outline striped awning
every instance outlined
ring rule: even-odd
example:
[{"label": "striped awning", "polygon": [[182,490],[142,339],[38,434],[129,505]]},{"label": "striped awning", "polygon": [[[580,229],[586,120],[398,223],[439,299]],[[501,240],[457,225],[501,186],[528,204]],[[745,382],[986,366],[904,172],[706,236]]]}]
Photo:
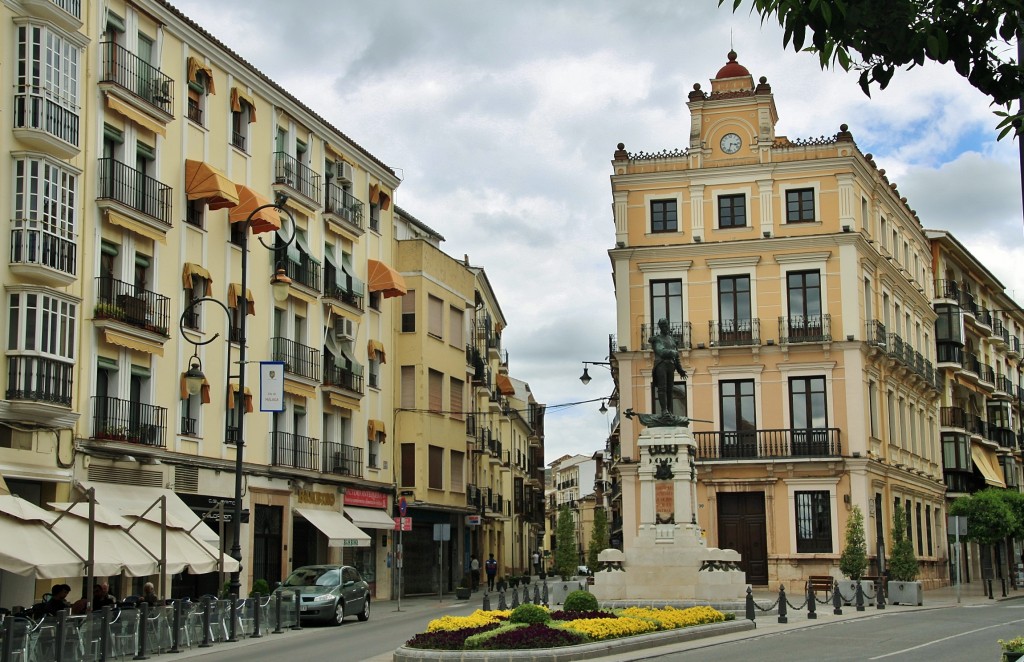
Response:
[{"label": "striped awning", "polygon": [[1003,478],[1002,471],[996,455],[993,451],[977,444],[972,444],[971,449],[973,462],[982,475],[986,483],[995,487],[1005,488],[1006,484]]},{"label": "striped awning", "polygon": [[104,338],[106,342],[140,352],[159,356],[163,356],[163,345],[157,342],[152,342],[133,335],[113,330],[108,328],[104,330]]},{"label": "striped awning", "polygon": [[106,97],[107,105],[110,109],[145,129],[166,138],[166,128],[163,124],[116,97],[108,94]]},{"label": "striped awning", "polygon": [[245,185],[236,184],[238,204],[229,211],[229,222],[233,223],[244,222],[252,215],[251,224],[251,229],[254,234],[280,230],[281,226],[280,214],[276,208],[268,207],[254,211],[259,208],[271,204],[270,200]]},{"label": "striped awning", "polygon": [[497,374],[497,384],[499,391],[502,395],[515,395],[515,389],[507,375],[501,374]]},{"label": "striped awning", "polygon": [[396,271],[384,263],[377,260],[369,259],[368,264],[368,284],[370,292],[379,292],[386,298],[405,295],[408,290],[403,277]]},{"label": "striped awning", "polygon": [[204,162],[187,159],[185,163],[185,188],[188,200],[206,200],[208,208],[212,210],[235,207],[239,204],[238,188],[228,177],[212,166]]},{"label": "striped awning", "polygon": [[[235,395],[238,391],[238,383],[232,383],[228,390],[227,403],[227,407],[229,410],[233,410],[235,406]],[[252,395],[249,387],[245,387],[244,395],[245,401],[245,409],[246,413],[252,413],[253,411]]]},{"label": "striped awning", "polygon": [[109,209],[106,212],[107,221],[130,231],[138,235],[154,241],[158,241],[166,243],[166,233],[159,230],[148,224]]}]

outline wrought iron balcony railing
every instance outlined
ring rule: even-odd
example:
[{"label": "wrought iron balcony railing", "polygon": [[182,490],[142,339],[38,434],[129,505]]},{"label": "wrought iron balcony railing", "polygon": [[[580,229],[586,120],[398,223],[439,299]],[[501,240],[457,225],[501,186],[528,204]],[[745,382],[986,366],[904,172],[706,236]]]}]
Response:
[{"label": "wrought iron balcony railing", "polygon": [[323,367],[324,371],[323,386],[342,388],[360,394],[364,394],[364,387],[363,376],[352,371],[335,365],[331,362],[325,361]]},{"label": "wrought iron balcony railing", "polygon": [[355,446],[333,442],[323,442],[323,453],[322,472],[331,473],[361,478],[363,474],[363,449]]},{"label": "wrought iron balcony railing", "polygon": [[75,147],[79,146],[79,131],[80,121],[78,109],[60,103],[43,90],[38,88],[23,88],[14,97],[14,129],[29,129],[41,131]]},{"label": "wrought iron balcony railing", "polygon": [[93,312],[96,319],[114,319],[168,337],[170,301],[168,297],[107,276],[100,276],[95,279],[97,290],[97,302]]},{"label": "wrought iron balcony railing", "polygon": [[274,152],[274,172],[275,182],[286,185],[306,198],[319,204],[321,200],[320,195],[320,175],[299,160],[285,152]]},{"label": "wrought iron balcony railing", "polygon": [[113,200],[144,214],[170,229],[171,225],[171,199],[172,189],[142,172],[112,158],[100,158],[99,163],[99,198]]},{"label": "wrought iron balcony railing", "polygon": [[284,361],[285,373],[290,373],[314,380],[320,381],[320,351],[316,349],[283,337],[273,337],[272,342],[272,353],[274,361]]},{"label": "wrought iron balcony railing", "polygon": [[950,299],[959,302],[960,300],[959,292],[960,290],[958,282],[954,280],[942,279],[935,280],[935,294],[936,298]]},{"label": "wrought iron balcony railing", "polygon": [[725,346],[749,346],[760,345],[759,326],[759,318],[750,319],[714,320],[709,321],[709,333],[711,345],[720,347]]},{"label": "wrought iron balcony railing", "polygon": [[318,471],[320,470],[320,443],[318,439],[295,434],[277,431],[272,433],[272,457],[273,465]]},{"label": "wrought iron balcony railing", "polygon": [[363,203],[341,187],[333,183],[327,182],[325,189],[326,196],[325,207],[325,213],[334,215],[344,219],[360,230],[364,228],[363,221]]},{"label": "wrought iron balcony railing", "polygon": [[885,349],[887,346],[887,331],[885,326],[880,320],[869,320],[866,325],[866,341],[869,345]]},{"label": "wrought iron balcony railing", "polygon": [[767,429],[732,432],[727,431],[707,432],[695,432],[694,437],[697,444],[697,460],[742,459],[762,459],[808,457],[832,457],[841,455],[840,428],[821,428],[819,429]]},{"label": "wrought iron balcony railing", "polygon": [[13,221],[11,235],[11,255],[10,260],[12,264],[31,264],[43,266],[72,276],[76,275],[76,264],[77,246],[75,242],[45,229],[44,224],[35,220],[23,219]]},{"label": "wrought iron balcony railing", "polygon": [[93,416],[93,439],[124,441],[157,447],[166,447],[166,431],[167,409],[145,403],[106,396],[92,396]]},{"label": "wrought iron balcony railing", "polygon": [[[678,348],[687,350],[692,348],[691,322],[676,322],[669,324],[669,332],[675,340]],[[647,350],[651,349],[651,338],[656,334],[660,333],[657,323],[651,324],[643,323],[640,330],[641,338],[641,350]]]},{"label": "wrought iron balcony railing", "polygon": [[40,356],[30,356],[8,355],[8,367],[6,399],[10,401],[23,401],[42,402],[70,407],[72,403],[72,392],[74,363]]},{"label": "wrought iron balcony railing", "polygon": [[174,81],[152,65],[117,43],[109,41],[100,43],[102,58],[101,82],[110,82],[138,97],[154,108],[173,117],[174,99]]},{"label": "wrought iron balcony railing", "polygon": [[339,285],[337,266],[327,260],[324,271],[323,297],[340,301],[361,311],[364,309],[364,295],[361,287],[357,288],[357,283],[350,277],[346,275],[340,279],[343,285]]},{"label": "wrought iron balcony railing", "polygon": [[283,268],[288,276],[296,282],[316,291],[321,291],[321,275],[322,267],[319,262],[303,251],[299,249],[297,262],[290,257],[286,248],[274,250],[273,257],[278,268]]},{"label": "wrought iron balcony railing", "polygon": [[801,316],[779,317],[779,344],[810,343],[831,342],[830,314],[815,316]]}]

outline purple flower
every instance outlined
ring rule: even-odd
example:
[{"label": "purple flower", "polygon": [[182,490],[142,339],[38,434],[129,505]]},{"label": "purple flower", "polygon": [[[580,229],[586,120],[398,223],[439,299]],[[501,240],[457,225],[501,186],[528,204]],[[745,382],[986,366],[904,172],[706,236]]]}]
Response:
[{"label": "purple flower", "polygon": [[551,620],[559,621],[569,621],[579,619],[610,618],[617,618],[617,615],[609,612],[597,610],[599,611],[554,611],[550,613]]},{"label": "purple flower", "polygon": [[422,633],[416,635],[406,642],[406,646],[412,648],[442,650],[463,650],[467,637],[494,629],[498,626],[493,624],[484,626],[453,631],[441,631]]},{"label": "purple flower", "polygon": [[586,637],[578,633],[569,631],[550,628],[543,624],[532,624],[525,627],[510,630],[494,636],[482,644],[482,649],[528,649],[557,647],[581,644],[586,642]]}]

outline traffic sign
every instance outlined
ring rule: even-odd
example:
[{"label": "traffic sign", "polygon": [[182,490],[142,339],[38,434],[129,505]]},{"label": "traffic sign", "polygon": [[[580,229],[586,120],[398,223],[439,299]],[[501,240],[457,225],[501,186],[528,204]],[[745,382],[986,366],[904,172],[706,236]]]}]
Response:
[{"label": "traffic sign", "polygon": [[398,517],[393,519],[395,523],[393,530],[398,531],[411,531],[412,527],[412,517]]},{"label": "traffic sign", "polygon": [[403,496],[401,496],[398,503],[400,516],[404,518],[407,512],[407,503],[406,498]]}]

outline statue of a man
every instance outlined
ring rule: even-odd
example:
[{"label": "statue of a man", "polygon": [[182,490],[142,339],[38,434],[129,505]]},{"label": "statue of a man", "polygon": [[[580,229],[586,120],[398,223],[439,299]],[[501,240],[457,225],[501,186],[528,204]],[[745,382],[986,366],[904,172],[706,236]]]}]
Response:
[{"label": "statue of a man", "polygon": [[653,383],[656,389],[659,405],[659,414],[673,414],[673,403],[672,390],[674,386],[674,376],[676,372],[685,380],[686,374],[679,361],[679,353],[675,338],[671,335],[668,320],[663,318],[658,321],[659,333],[651,337],[650,343],[654,354]]}]

